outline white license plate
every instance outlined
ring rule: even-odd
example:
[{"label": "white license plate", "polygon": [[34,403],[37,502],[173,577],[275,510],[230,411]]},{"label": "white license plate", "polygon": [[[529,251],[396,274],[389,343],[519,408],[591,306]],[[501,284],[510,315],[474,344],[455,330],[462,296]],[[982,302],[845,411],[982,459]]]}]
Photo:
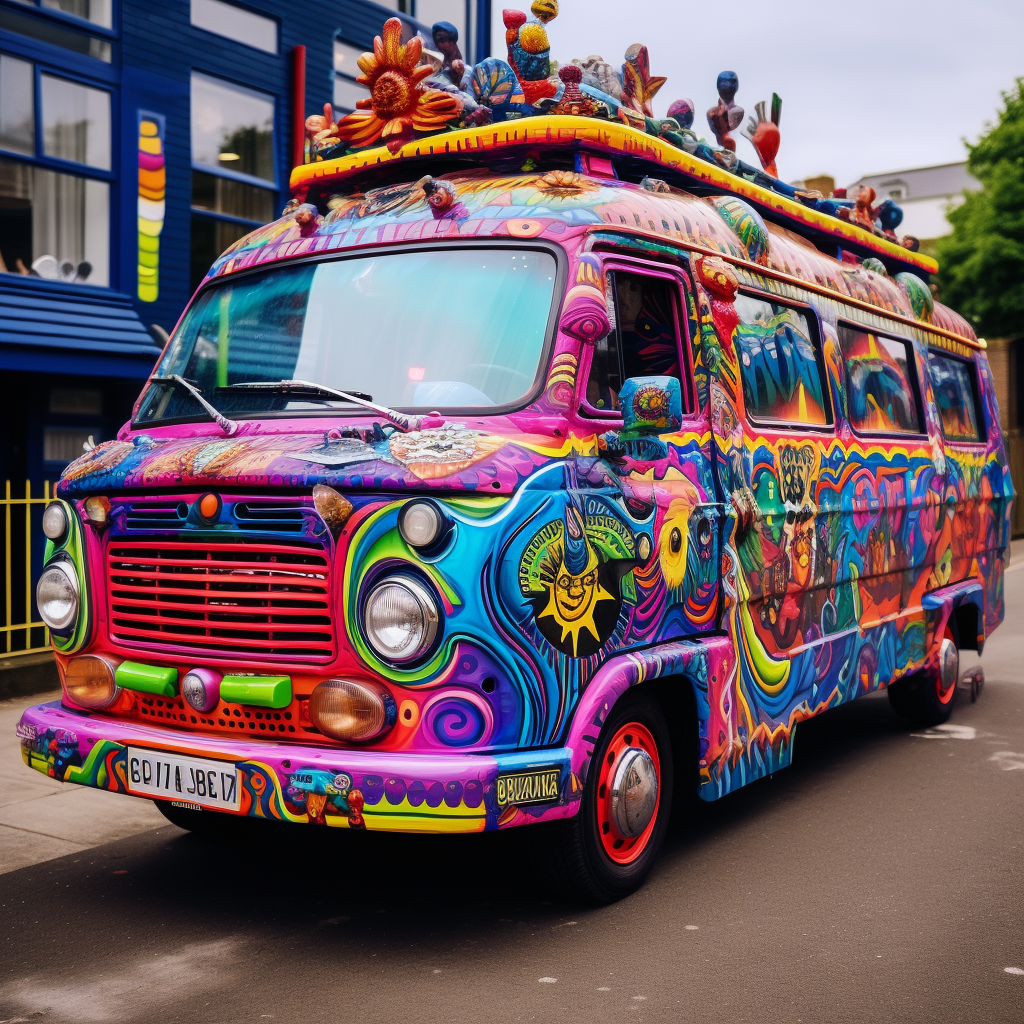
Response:
[{"label": "white license plate", "polygon": [[128,747],[128,773],[129,789],[135,793],[166,798],[217,810],[239,810],[239,770],[229,762],[171,754],[164,752]]}]

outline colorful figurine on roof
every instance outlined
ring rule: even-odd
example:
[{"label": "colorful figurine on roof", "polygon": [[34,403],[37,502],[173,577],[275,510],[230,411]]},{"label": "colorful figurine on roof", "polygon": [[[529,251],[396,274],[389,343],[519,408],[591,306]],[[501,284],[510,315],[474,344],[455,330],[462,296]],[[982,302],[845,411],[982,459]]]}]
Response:
[{"label": "colorful figurine on roof", "polygon": [[756,117],[751,117],[743,132],[752,144],[766,173],[773,177],[779,177],[775,161],[780,145],[780,133],[779,129],[782,102],[778,94],[773,93],[770,118],[765,116],[766,101],[760,101],[755,104]]},{"label": "colorful figurine on roof", "polygon": [[[684,97],[672,102],[664,119],[653,118],[653,100],[667,79],[651,74],[648,49],[638,42],[627,47],[620,71],[596,54],[560,65],[552,60],[547,26],[558,14],[557,0],[533,0],[529,14],[512,8],[503,11],[508,61],[491,56],[468,68],[463,61],[457,27],[443,20],[432,25],[431,40],[436,50],[426,49],[421,37],[402,44],[403,22],[391,18],[374,42],[374,50],[359,57],[359,82],[370,90],[370,96],[358,102],[356,111],[336,121],[330,105],[306,120],[310,160],[328,160],[384,143],[393,154],[411,140],[433,134],[542,115],[559,115],[614,119],[705,162],[715,164],[743,180],[893,241],[903,214],[890,200],[873,208],[873,196],[859,205],[838,194],[829,198],[795,188],[777,177],[781,100],[774,93],[769,115],[766,102],[759,102],[744,132],[758,153],[760,168],[738,158],[733,131],[741,124],[745,112],[735,101],[739,76],[728,70],[717,76],[718,103],[706,112],[719,149],[694,134],[694,102]],[[919,243],[908,235],[898,243],[911,250]]]},{"label": "colorful figurine on roof", "polygon": [[623,103],[648,117],[654,116],[650,102],[667,80],[665,77],[652,76],[650,72],[649,55],[647,47],[641,44],[633,44],[626,50],[622,71],[623,93]]},{"label": "colorful figurine on roof", "polygon": [[738,88],[738,76],[733,71],[723,71],[717,78],[717,88],[719,95],[719,102],[707,111],[707,120],[721,148],[735,153],[736,144],[731,134],[743,121],[744,109],[733,102]]},{"label": "colorful figurine on roof", "polygon": [[[454,84],[461,85],[462,77],[465,67],[461,51],[458,45],[459,34],[456,26],[446,21],[440,21],[433,24],[432,29],[432,38],[436,49],[441,53],[443,57],[441,71],[447,75]],[[461,64],[461,70],[456,70],[456,64]]]},{"label": "colorful figurine on roof", "polygon": [[375,37],[373,53],[363,53],[357,63],[363,73],[356,80],[370,90],[370,97],[357,101],[357,110],[347,115],[334,125],[325,125],[320,131],[334,131],[332,136],[355,147],[364,147],[381,140],[394,152],[417,133],[427,133],[444,129],[462,113],[463,105],[458,97],[442,90],[424,88],[423,80],[434,73],[433,66],[420,64],[423,46],[419,36],[402,43],[402,22],[394,17],[385,22],[381,36]]},{"label": "colorful figurine on roof", "polygon": [[520,84],[526,103],[535,107],[543,100],[556,98],[559,88],[551,79],[550,45],[545,25],[558,14],[557,0],[536,0],[530,9],[534,16],[531,20],[524,12],[513,9],[503,10],[502,16],[506,31],[506,42],[508,53],[508,61]]},{"label": "colorful figurine on roof", "polygon": [[691,129],[695,118],[695,107],[693,101],[687,98],[681,98],[672,102],[669,107],[667,113],[667,117],[675,120],[681,129]]}]

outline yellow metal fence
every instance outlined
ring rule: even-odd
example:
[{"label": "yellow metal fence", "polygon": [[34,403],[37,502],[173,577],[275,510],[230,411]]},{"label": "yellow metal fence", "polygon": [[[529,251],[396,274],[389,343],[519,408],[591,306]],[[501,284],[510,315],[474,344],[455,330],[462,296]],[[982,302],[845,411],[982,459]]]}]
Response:
[{"label": "yellow metal fence", "polygon": [[0,628],[0,659],[8,659],[48,650],[50,645],[49,633],[42,621],[35,619],[34,585],[42,560],[43,535],[41,525],[42,510],[51,499],[49,480],[44,482],[41,496],[33,497],[31,482],[25,480],[23,497],[13,497],[11,480],[5,482],[2,502],[4,525],[3,571],[4,583],[3,624]]}]

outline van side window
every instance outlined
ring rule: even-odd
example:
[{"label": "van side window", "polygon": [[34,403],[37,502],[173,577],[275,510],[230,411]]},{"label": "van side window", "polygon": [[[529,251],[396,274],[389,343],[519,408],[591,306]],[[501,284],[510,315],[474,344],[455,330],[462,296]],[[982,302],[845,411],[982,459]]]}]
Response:
[{"label": "van side window", "polygon": [[753,419],[809,425],[828,425],[831,421],[830,409],[826,401],[819,344],[809,319],[801,310],[747,295],[739,294],[734,304],[740,319],[735,334],[747,413]]},{"label": "van side window", "polygon": [[913,357],[908,343],[873,333],[868,330],[839,325],[840,346],[846,369],[849,419],[855,431],[918,434],[923,432],[915,382]]},{"label": "van side window", "polygon": [[982,441],[980,426],[982,421],[978,409],[978,392],[975,373],[973,365],[961,359],[929,348],[929,365],[935,401],[939,411],[944,435],[948,440],[970,442]]},{"label": "van side window", "polygon": [[681,381],[685,408],[689,389],[681,372],[681,353],[676,284],[669,279],[616,270],[608,273],[612,331],[595,344],[587,389],[587,403],[596,410],[618,410],[618,392],[629,377],[656,375],[676,376]]}]

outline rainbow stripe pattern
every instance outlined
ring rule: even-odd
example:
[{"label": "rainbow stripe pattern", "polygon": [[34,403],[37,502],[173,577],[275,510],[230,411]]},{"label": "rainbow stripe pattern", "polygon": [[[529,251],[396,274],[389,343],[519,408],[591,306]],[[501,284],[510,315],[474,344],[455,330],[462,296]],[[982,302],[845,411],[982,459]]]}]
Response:
[{"label": "rainbow stripe pattern", "polygon": [[159,239],[163,227],[165,211],[166,176],[164,152],[165,119],[160,115],[140,111],[138,121],[138,298],[145,302],[155,302],[159,294]]}]

